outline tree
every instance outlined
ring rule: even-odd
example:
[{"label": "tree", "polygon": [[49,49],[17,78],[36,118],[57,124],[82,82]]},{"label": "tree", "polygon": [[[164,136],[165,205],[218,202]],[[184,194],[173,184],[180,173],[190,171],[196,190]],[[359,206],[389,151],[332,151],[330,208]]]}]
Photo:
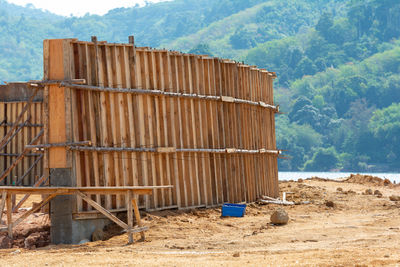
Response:
[{"label": "tree", "polygon": [[334,24],[333,21],[333,17],[332,13],[323,13],[320,18],[318,22],[315,27],[316,30],[327,40],[331,39],[331,29]]},{"label": "tree", "polygon": [[311,159],[306,162],[304,166],[304,171],[329,171],[337,167],[337,165],[339,161],[338,155],[334,147],[331,147],[327,148],[318,148]]},{"label": "tree", "polygon": [[199,44],[187,52],[191,54],[206,55],[213,56],[211,52],[210,48],[208,44],[200,43]]},{"label": "tree", "polygon": [[245,29],[237,29],[233,35],[231,35],[230,40],[230,42],[233,48],[238,49],[247,49],[255,46],[256,43],[255,43],[253,35],[255,34],[251,33]]},{"label": "tree", "polygon": [[369,129],[373,134],[379,141],[382,147],[381,148],[387,156],[391,154],[391,158],[400,159],[400,103],[394,103],[388,107],[380,110],[376,110],[368,125]]}]

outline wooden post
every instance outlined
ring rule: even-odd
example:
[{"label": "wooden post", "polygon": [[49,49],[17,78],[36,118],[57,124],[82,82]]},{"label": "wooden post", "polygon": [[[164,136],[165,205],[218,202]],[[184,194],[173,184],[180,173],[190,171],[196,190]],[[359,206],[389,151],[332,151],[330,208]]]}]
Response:
[{"label": "wooden post", "polygon": [[6,190],[3,190],[2,192],[2,196],[0,204],[0,224],[2,224],[2,216],[4,209],[6,201],[7,195],[7,194]]},{"label": "wooden post", "polygon": [[[49,85],[44,89],[49,92],[44,95],[48,98],[43,100],[47,103],[48,114],[47,112],[48,120],[45,124],[45,135],[46,143],[57,143],[70,142],[72,133],[71,128],[71,89],[62,87],[58,85]],[[44,79],[49,80],[68,80],[72,78],[72,66],[71,45],[72,39],[56,39],[54,40],[44,40]],[[47,159],[49,168],[71,168],[71,153],[67,151],[65,147],[54,147],[48,149],[48,155]]]},{"label": "wooden post", "polygon": [[126,201],[127,213],[128,231],[129,244],[131,244],[134,242],[133,237],[133,232],[131,231],[133,227],[133,221],[132,202],[132,193],[129,189],[126,194]]},{"label": "wooden post", "polygon": [[8,233],[9,238],[13,239],[12,226],[12,196],[9,192],[6,197],[7,215]]}]

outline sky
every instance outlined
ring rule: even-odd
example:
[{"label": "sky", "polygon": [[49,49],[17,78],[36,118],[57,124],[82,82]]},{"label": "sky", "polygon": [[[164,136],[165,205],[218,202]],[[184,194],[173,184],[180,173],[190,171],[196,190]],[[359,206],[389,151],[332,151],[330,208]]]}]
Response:
[{"label": "sky", "polygon": [[19,5],[24,6],[28,4],[33,4],[37,8],[43,9],[59,15],[68,16],[72,14],[75,16],[82,16],[86,14],[86,13],[102,15],[106,14],[110,10],[115,8],[126,7],[131,7],[137,5],[135,4],[143,5],[147,2],[154,2],[167,1],[165,0],[100,0],[60,0],[6,0],[10,3],[13,3]]}]

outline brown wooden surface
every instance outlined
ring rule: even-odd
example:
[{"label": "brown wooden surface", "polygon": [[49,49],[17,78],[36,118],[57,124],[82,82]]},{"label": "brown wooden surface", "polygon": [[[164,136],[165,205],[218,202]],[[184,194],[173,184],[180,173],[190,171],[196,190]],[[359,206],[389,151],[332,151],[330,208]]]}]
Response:
[{"label": "brown wooden surface", "polygon": [[[277,196],[277,154],[262,152],[276,149],[273,101],[272,81],[276,74],[227,60],[146,48],[135,48],[133,44],[112,44],[100,42],[80,42],[72,40],[63,49],[71,52],[64,55],[73,55],[63,63],[72,65],[74,71],[70,73],[70,79],[85,79],[88,86],[97,87],[107,87],[111,90],[88,90],[82,86],[71,87],[72,123],[72,142],[90,140],[95,148],[118,148],[109,152],[98,150],[72,150],[76,184],[83,187],[150,186],[172,184],[173,188],[164,190],[156,189],[153,195],[138,198],[138,206],[150,209],[160,209],[177,206],[181,208],[218,205],[227,202],[255,201],[260,195]],[[109,209],[124,209],[127,204],[125,195],[99,195],[91,198]],[[202,96],[217,96],[219,100],[208,100],[197,97],[192,98],[144,93],[129,94],[129,88],[143,89]],[[90,206],[78,201],[77,212],[91,211]],[[123,149],[125,148],[155,149],[152,153]],[[200,149],[228,149],[217,153]],[[54,56],[50,52],[49,61]],[[180,151],[185,148],[192,151]]]}]

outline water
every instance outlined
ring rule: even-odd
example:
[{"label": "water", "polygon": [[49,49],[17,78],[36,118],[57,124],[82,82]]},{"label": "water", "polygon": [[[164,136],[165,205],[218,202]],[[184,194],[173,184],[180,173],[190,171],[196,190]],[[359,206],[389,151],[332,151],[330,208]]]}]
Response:
[{"label": "water", "polygon": [[[332,179],[336,179],[350,176],[350,174],[357,174],[357,172],[279,172],[278,174],[279,180],[297,180],[300,178],[305,179],[310,178],[315,176],[316,177]],[[384,179],[386,178],[393,182],[399,183],[400,181],[400,173],[360,173],[358,174],[369,175],[379,177]]]}]

